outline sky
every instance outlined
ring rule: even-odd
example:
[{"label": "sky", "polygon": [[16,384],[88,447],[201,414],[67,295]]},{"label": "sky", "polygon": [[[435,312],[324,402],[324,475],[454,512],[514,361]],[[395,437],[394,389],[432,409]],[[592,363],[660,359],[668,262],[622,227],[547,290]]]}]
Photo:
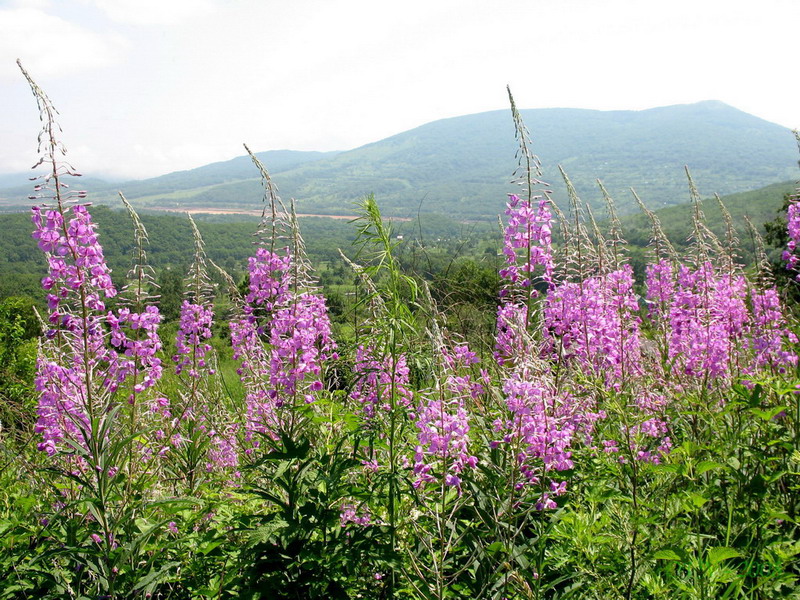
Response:
[{"label": "sky", "polygon": [[800,0],[359,0],[0,0],[0,174],[27,171],[37,160],[38,110],[29,89],[15,62],[17,58],[57,107],[70,163],[83,174],[109,178],[145,178],[243,155],[242,142],[254,150],[348,150],[442,118],[508,108],[507,84],[520,108],[570,107],[609,110],[634,110],[715,99],[790,129],[800,127],[796,65]]}]

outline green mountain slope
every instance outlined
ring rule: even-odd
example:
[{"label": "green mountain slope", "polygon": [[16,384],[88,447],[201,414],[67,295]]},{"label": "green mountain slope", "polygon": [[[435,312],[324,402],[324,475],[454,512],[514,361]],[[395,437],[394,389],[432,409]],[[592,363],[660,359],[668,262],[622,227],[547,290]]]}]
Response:
[{"label": "green mountain slope", "polygon": [[[214,163],[190,170],[175,172],[158,177],[141,181],[122,184],[122,192],[129,198],[137,198],[200,188],[250,179],[260,180],[259,174],[248,156],[241,156],[228,161]],[[311,163],[336,156],[338,152],[305,152],[284,150],[255,153],[259,160],[268,165],[271,172],[280,173],[307,163]]]},{"label": "green mountain slope", "polygon": [[[431,256],[441,249],[447,263],[455,254],[464,254],[465,241],[492,248],[490,257],[494,257],[500,241],[500,230],[489,223],[464,225],[457,222],[459,215],[448,217],[422,215],[421,222],[395,222],[396,234],[403,234],[405,241],[398,251],[421,252],[419,263],[426,267]],[[31,236],[32,226],[29,213],[0,214],[0,267],[0,298],[17,293],[40,297],[40,280],[45,274],[45,261]],[[198,217],[198,225],[204,238],[209,257],[239,278],[243,275],[247,257],[253,253],[253,234],[259,222],[256,218],[222,216],[212,218]],[[140,215],[149,233],[148,259],[157,270],[172,268],[182,274],[191,260],[192,236],[187,217],[155,212]],[[743,219],[746,214],[762,233],[763,224],[774,219],[783,202],[784,194],[795,192],[796,182],[786,182],[747,192],[724,196],[723,200],[735,223],[743,256],[753,248]],[[317,268],[323,263],[343,273],[349,272],[338,254],[338,248],[351,253],[356,228],[349,221],[324,218],[302,218],[301,226],[309,255]],[[92,213],[98,225],[104,251],[118,283],[130,267],[134,241],[131,222],[125,213],[100,206],[93,208]],[[692,208],[690,203],[656,210],[668,236],[676,246],[684,245],[691,231]],[[639,257],[650,240],[650,221],[642,214],[633,214],[622,218],[623,234]],[[714,199],[705,199],[703,207],[709,227],[720,236],[724,236],[724,223]],[[416,236],[422,236],[423,243],[415,243]],[[605,228],[607,224],[600,221],[600,227]]]},{"label": "green mountain slope", "polygon": [[[745,215],[749,218],[759,233],[764,234],[763,224],[775,218],[783,203],[784,196],[795,192],[797,184],[791,181],[771,185],[755,190],[728,195],[721,198],[732,219],[742,250],[748,253],[752,248],[752,240],[745,221]],[[656,211],[664,231],[672,242],[678,246],[686,246],[692,231],[692,223],[693,207],[689,203],[665,208]],[[651,223],[645,214],[638,213],[626,216],[621,219],[624,235],[627,241],[636,246],[647,246],[651,236]],[[725,235],[725,222],[718,204],[714,198],[705,198],[701,206],[708,226],[721,240]]]},{"label": "green mountain slope", "polygon": [[[685,203],[689,199],[683,166],[688,164],[702,195],[737,193],[796,177],[797,148],[789,130],[715,101],[638,111],[601,111],[577,109],[534,109],[521,111],[544,169],[543,179],[551,183],[556,201],[562,203],[566,197],[557,166],[562,164],[583,200],[599,208],[601,197],[594,180],[602,179],[623,214],[637,211],[628,189],[632,185],[649,207],[657,208]],[[492,219],[503,210],[506,194],[516,189],[508,182],[516,164],[514,131],[509,111],[503,110],[440,120],[349,151],[288,165],[265,153],[264,160],[284,198],[295,197],[300,213],[352,214],[352,203],[369,192],[375,193],[386,215],[413,216],[417,211],[455,215],[465,219]],[[244,158],[118,187],[141,208],[207,207],[221,209],[256,208],[262,194],[257,172]],[[98,190],[94,202],[114,202],[114,195]]]},{"label": "green mountain slope", "polygon": [[[557,167],[562,164],[584,200],[597,207],[601,197],[594,180],[602,179],[624,213],[635,212],[636,207],[627,189],[634,185],[650,207],[677,205],[689,200],[683,165],[689,165],[702,194],[727,194],[751,189],[796,176],[796,147],[789,131],[715,101],[636,112],[565,109],[542,109],[522,111],[533,138],[534,148],[542,162],[545,181],[551,182],[557,202],[566,198]],[[492,218],[502,210],[506,193],[515,189],[507,183],[515,165],[516,147],[510,115],[505,110],[438,121],[323,161],[281,174],[275,178],[285,193],[298,198],[300,211],[312,206],[314,212],[334,211],[365,192],[375,192],[387,214],[412,215],[420,205],[423,211]],[[197,200],[222,199],[222,189],[198,195]],[[243,197],[248,188],[238,185],[236,195]]]},{"label": "green mountain slope", "polygon": [[[158,197],[171,195],[189,190],[194,194],[200,189],[217,185],[251,179],[256,182],[260,181],[258,172],[248,156],[241,156],[230,160],[208,164],[194,169],[174,172],[150,179],[121,182],[110,182],[95,178],[83,177],[79,180],[73,180],[70,186],[88,190],[94,202],[118,204],[117,192],[122,191],[128,199],[133,199],[154,196]],[[296,151],[288,150],[273,150],[256,153],[259,160],[270,165],[270,172],[277,173],[292,169],[304,164],[335,156],[339,152]],[[0,205],[19,205],[28,195],[32,186],[27,184],[27,174],[0,175],[0,185],[9,186],[0,190]],[[27,205],[27,199],[23,204]]]}]

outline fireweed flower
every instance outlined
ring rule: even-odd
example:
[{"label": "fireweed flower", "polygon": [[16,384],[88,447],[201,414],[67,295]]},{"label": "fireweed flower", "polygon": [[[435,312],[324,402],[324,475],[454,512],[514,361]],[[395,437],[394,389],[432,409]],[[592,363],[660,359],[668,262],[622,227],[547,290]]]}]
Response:
[{"label": "fireweed flower", "polygon": [[258,441],[253,438],[253,432],[265,433],[278,429],[278,420],[275,414],[275,395],[270,393],[269,384],[271,369],[271,356],[263,340],[269,333],[269,324],[262,324],[262,320],[270,318],[275,306],[286,303],[289,298],[289,278],[290,258],[287,251],[284,256],[263,248],[257,248],[256,255],[248,259],[249,288],[245,297],[241,315],[229,323],[234,360],[238,360],[240,364],[237,371],[245,387],[247,411],[245,438],[258,446]]},{"label": "fireweed flower", "polygon": [[245,399],[247,408],[246,423],[246,440],[253,441],[253,432],[266,433],[274,428],[277,424],[274,417],[274,403],[270,400],[265,382],[268,381],[270,363],[269,354],[259,336],[254,318],[248,317],[234,320],[229,323],[233,350],[233,359],[240,361],[237,371],[245,388]]},{"label": "fireweed flower", "polygon": [[175,431],[170,441],[174,448],[179,448],[188,443],[193,443],[204,449],[205,466],[206,472],[223,471],[235,471],[239,464],[237,435],[239,427],[236,423],[219,423],[220,417],[207,402],[200,389],[202,378],[215,373],[214,368],[208,357],[211,347],[206,341],[212,334],[213,311],[210,303],[199,304],[185,300],[182,305],[181,316],[176,341],[177,354],[172,358],[176,363],[176,373],[180,374],[186,370],[189,377],[188,393],[182,395],[176,406],[163,414],[169,421],[169,428]]},{"label": "fireweed flower", "polygon": [[579,283],[565,282],[554,287],[545,299],[544,318],[545,352],[555,359],[568,363],[575,362],[579,368],[587,368],[597,374],[603,374],[607,385],[618,385],[622,378],[632,375],[640,370],[640,350],[638,306],[633,290],[633,271],[628,264],[620,269],[601,276],[590,277]]},{"label": "fireweed flower", "polygon": [[527,335],[528,321],[530,317],[528,301],[539,294],[533,287],[538,279],[552,286],[554,268],[551,235],[552,216],[549,206],[549,200],[545,197],[538,198],[538,204],[534,207],[529,200],[520,198],[516,195],[509,195],[506,212],[508,219],[504,232],[503,253],[507,265],[498,272],[507,285],[500,293],[503,300],[498,308],[497,331],[494,356],[500,366],[512,363],[515,356],[523,356],[530,350]]},{"label": "fireweed flower", "polygon": [[[672,447],[669,422],[666,412],[669,405],[669,397],[651,390],[633,392],[633,400],[627,403],[625,408],[630,425],[622,426],[617,440],[606,440],[602,442],[603,452],[618,454],[619,461],[624,463],[628,461],[628,456],[632,456],[634,460],[658,464],[670,451]],[[621,452],[620,447],[625,447],[627,442],[628,453]]]},{"label": "fireweed flower", "polygon": [[206,360],[206,354],[211,350],[211,346],[205,341],[212,336],[211,327],[213,319],[213,310],[209,304],[199,304],[184,300],[181,309],[179,327],[175,340],[177,353],[173,356],[173,360],[176,364],[175,370],[176,374],[182,373],[185,368],[190,367],[188,373],[190,377],[198,379],[202,376],[200,369],[204,369],[207,365]]},{"label": "fireweed flower", "polygon": [[670,309],[669,355],[678,369],[686,374],[699,377],[720,378],[729,375],[737,344],[741,341],[748,318],[746,303],[746,283],[743,277],[722,276],[718,277],[710,263],[705,263],[695,270],[683,265],[679,267],[676,282],[675,294]]},{"label": "fireweed flower", "polygon": [[434,482],[433,464],[437,464],[443,470],[446,486],[459,487],[461,482],[460,475],[464,468],[474,468],[477,464],[477,458],[468,453],[469,432],[470,428],[467,411],[461,398],[456,397],[448,400],[431,398],[417,410],[418,445],[415,450],[413,469],[416,476],[413,486],[418,487],[424,484]]},{"label": "fireweed flower", "polygon": [[207,455],[206,471],[210,472],[221,470],[235,470],[239,465],[238,449],[236,441],[237,437],[238,425],[235,423],[227,425],[221,432],[211,428],[207,433],[210,443]]},{"label": "fireweed flower", "polygon": [[482,384],[471,381],[471,376],[462,372],[480,361],[475,353],[471,352],[466,344],[459,344],[450,349],[442,348],[442,356],[444,385],[442,389],[421,397],[423,401],[416,411],[417,445],[414,455],[413,472],[417,475],[413,485],[418,488],[427,483],[436,482],[435,472],[441,472],[446,485],[460,488],[462,471],[466,468],[476,468],[478,458],[469,454],[469,415],[466,405],[469,400],[477,398],[484,391]]},{"label": "fireweed flower", "polygon": [[[786,263],[786,268],[790,270],[797,270],[800,259],[797,253],[797,249],[800,242],[800,200],[796,195],[789,204],[787,211],[787,231],[789,239],[786,250],[783,253],[782,258]],[[800,282],[800,274],[795,278]]]},{"label": "fireweed flower", "polygon": [[270,312],[277,306],[285,305],[290,297],[290,269],[291,261],[287,248],[285,254],[281,255],[262,247],[257,249],[256,256],[248,258],[249,290],[246,296],[244,310],[246,314],[251,315],[259,309]]},{"label": "fireweed flower", "polygon": [[392,391],[394,387],[396,405],[405,408],[411,406],[413,394],[409,388],[409,369],[404,355],[400,355],[395,363],[391,357],[381,358],[374,347],[359,345],[356,351],[356,361],[353,369],[357,378],[349,397],[361,405],[361,410],[368,422],[372,421],[378,414],[391,410]]},{"label": "fireweed flower", "polygon": [[87,396],[85,386],[85,376],[82,369],[61,366],[54,362],[40,358],[37,362],[37,373],[34,382],[39,398],[35,431],[42,436],[42,441],[38,445],[38,449],[52,456],[58,452],[63,442],[68,439],[85,445],[83,433],[90,425],[86,407]]},{"label": "fireweed flower", "polygon": [[[549,473],[572,468],[571,443],[581,425],[574,411],[578,404],[570,395],[556,392],[550,384],[547,366],[538,362],[542,354],[542,345],[534,340],[535,331],[530,331],[530,299],[538,295],[533,288],[537,275],[553,291],[553,263],[551,239],[551,216],[547,198],[542,198],[536,208],[516,196],[510,196],[507,207],[508,225],[505,229],[503,253],[507,264],[499,273],[508,284],[501,294],[503,298],[498,310],[494,357],[504,370],[503,387],[507,412],[505,417],[494,420],[494,430],[502,439],[495,444],[513,444],[518,453],[516,459],[521,478],[516,486],[541,485],[550,478]],[[550,492],[544,492],[536,504],[538,509],[554,508],[555,504],[550,495],[563,493],[565,486],[555,482]]]},{"label": "fireweed flower", "polygon": [[503,390],[506,395],[506,404],[512,416],[512,422],[509,429],[512,434],[520,437],[524,444],[524,451],[518,458],[523,473],[533,482],[537,482],[542,470],[531,462],[533,458],[542,462],[544,472],[552,470],[567,470],[572,468],[570,445],[575,433],[570,397],[558,394],[539,378],[529,377],[525,369],[521,369],[504,382]]},{"label": "fireweed flower", "polygon": [[503,383],[507,413],[506,418],[495,420],[494,431],[502,439],[494,444],[511,444],[516,450],[517,467],[520,477],[515,486],[519,489],[527,486],[546,487],[550,490],[543,492],[536,504],[539,511],[556,507],[553,497],[566,492],[566,482],[557,480],[556,472],[573,469],[572,447],[575,442],[590,436],[594,422],[603,417],[603,413],[596,412],[590,398],[578,396],[556,389],[550,376],[530,359],[519,362]]},{"label": "fireweed flower", "polygon": [[340,526],[345,527],[349,523],[365,527],[373,524],[372,517],[367,506],[362,506],[357,507],[351,503],[346,503],[340,507]]},{"label": "fireweed flower", "polygon": [[40,395],[36,429],[44,438],[39,448],[52,455],[58,452],[61,443],[70,440],[85,447],[91,414],[101,414],[108,393],[116,389],[118,382],[108,374],[114,370],[115,353],[108,351],[103,312],[105,308],[103,299],[115,296],[116,292],[90,215],[85,205],[73,205],[69,211],[33,207],[32,218],[35,229],[32,235],[47,256],[48,274],[42,281],[43,288],[49,292],[48,301],[50,330],[46,332],[46,347],[52,351],[38,359],[35,386]]},{"label": "fireweed flower", "polygon": [[786,349],[786,342],[797,343],[797,337],[788,328],[777,290],[773,287],[765,290],[752,290],[750,295],[752,306],[752,319],[748,327],[749,334],[747,343],[754,353],[755,367],[760,368],[768,366],[781,370],[797,364],[798,359],[797,355]]},{"label": "fireweed flower", "polygon": [[260,247],[255,256],[250,258],[248,264],[250,281],[241,316],[230,323],[234,358],[240,361],[239,374],[246,388],[247,415],[246,438],[253,441],[253,432],[274,433],[280,430],[282,421],[280,409],[293,406],[298,398],[307,403],[314,401],[313,393],[322,390],[321,372],[324,361],[337,358],[324,296],[307,292],[298,293],[292,279],[292,264],[290,254],[280,255]]},{"label": "fireweed flower", "polygon": [[[719,378],[734,375],[733,369],[746,374],[768,365],[778,369],[796,364],[797,357],[785,348],[786,341],[794,342],[794,336],[787,328],[777,292],[773,289],[748,291],[748,284],[743,276],[727,273],[719,274],[708,262],[695,269],[680,264],[674,272],[670,262],[663,261],[647,267],[647,296],[650,318],[659,323],[667,338],[668,354],[678,372],[699,377]],[[748,349],[753,355],[745,354]]]},{"label": "fireweed flower", "polygon": [[32,208],[32,220],[35,227],[32,237],[37,240],[39,248],[46,253],[48,261],[48,274],[42,281],[43,288],[48,292],[48,306],[50,310],[50,322],[57,326],[64,315],[59,309],[63,303],[74,303],[80,301],[83,292],[87,307],[94,311],[101,311],[106,309],[101,297],[110,298],[117,294],[111,278],[110,270],[106,265],[102,247],[99,243],[95,228],[86,205],[73,205],[71,211],[73,216],[65,223],[65,215],[54,209]]},{"label": "fireweed flower", "polygon": [[230,325],[234,359],[239,361],[238,373],[245,389],[246,414],[245,439],[257,447],[259,443],[254,433],[265,434],[279,430],[279,417],[276,413],[274,394],[270,393],[269,383],[271,363],[270,354],[258,334],[256,322],[246,318],[232,321]]},{"label": "fireweed flower", "polygon": [[510,284],[524,288],[530,288],[534,283],[537,276],[547,283],[552,282],[553,266],[551,235],[552,216],[549,206],[549,200],[542,196],[534,207],[528,199],[522,199],[515,195],[510,195],[505,213],[508,218],[504,233],[503,253],[507,265],[499,271],[500,276]]},{"label": "fireweed flower", "polygon": [[543,490],[535,505],[538,511],[557,507],[554,498],[566,492],[567,482],[558,480],[557,472],[573,469],[573,447],[577,444],[591,445],[597,422],[606,418],[605,412],[597,409],[593,395],[584,393],[579,394],[557,389],[553,375],[546,364],[532,355],[527,358],[519,357],[513,369],[504,379],[502,389],[505,396],[506,415],[495,420],[493,427],[498,439],[492,447],[507,444],[514,448],[519,478],[516,483],[517,490],[526,487]]},{"label": "fireweed flower", "polygon": [[331,329],[324,298],[320,295],[304,293],[292,299],[288,306],[282,307],[275,312],[270,327],[270,344],[272,348],[270,359],[270,394],[274,396],[277,408],[289,403],[299,394],[303,394],[305,402],[313,402],[313,397],[307,392],[322,390],[322,385],[320,379],[322,362],[335,356],[335,344],[331,336]]},{"label": "fireweed flower", "polygon": [[116,313],[110,311],[105,318],[110,330],[110,343],[115,350],[113,363],[114,367],[110,374],[119,383],[131,376],[136,382],[130,399],[155,385],[162,375],[161,359],[156,356],[162,347],[158,332],[161,316],[156,306],[148,306],[141,314],[124,307]]},{"label": "fireweed flower", "polygon": [[670,304],[674,294],[674,281],[672,263],[666,259],[662,259],[658,262],[653,264],[648,264],[646,268],[646,298],[649,307],[648,316],[654,320],[661,318],[668,314]]}]

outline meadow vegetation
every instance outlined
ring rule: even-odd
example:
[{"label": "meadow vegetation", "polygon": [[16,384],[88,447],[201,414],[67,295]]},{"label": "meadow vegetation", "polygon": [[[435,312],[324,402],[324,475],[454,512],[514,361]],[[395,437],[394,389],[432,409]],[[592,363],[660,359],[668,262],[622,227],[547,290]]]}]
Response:
[{"label": "meadow vegetation", "polygon": [[[800,381],[796,316],[783,303],[763,244],[753,227],[746,267],[731,213],[719,206],[721,229],[711,230],[691,177],[688,242],[678,247],[667,238],[658,216],[648,211],[648,250],[631,251],[607,193],[607,218],[599,226],[562,172],[569,210],[563,214],[552,200],[520,114],[509,94],[519,153],[518,192],[507,199],[499,253],[479,236],[469,260],[405,242],[382,217],[375,196],[365,196],[339,253],[314,266],[293,207],[282,202],[265,167],[251,155],[264,189],[264,217],[249,226],[257,236],[243,268],[210,258],[210,245],[227,243],[190,218],[183,224],[192,250],[185,264],[156,272],[148,259],[154,231],[123,198],[129,217],[128,266],[108,266],[105,232],[94,220],[107,210],[89,206],[71,186],[73,171],[64,161],[52,102],[23,69],[42,114],[41,159],[48,170],[36,182],[31,230],[43,262],[41,319],[28,299],[6,298],[0,309],[0,598],[540,599],[547,598],[793,598],[800,573]],[[800,204],[794,195],[788,200],[784,262],[794,270],[800,238]]]}]

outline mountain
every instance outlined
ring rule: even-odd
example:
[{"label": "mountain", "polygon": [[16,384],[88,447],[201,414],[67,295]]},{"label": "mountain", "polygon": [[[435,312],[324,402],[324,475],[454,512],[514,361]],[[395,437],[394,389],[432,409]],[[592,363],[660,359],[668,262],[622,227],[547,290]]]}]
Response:
[{"label": "mountain", "polygon": [[[251,179],[260,182],[260,176],[249,156],[241,156],[227,161],[217,162],[189,170],[179,171],[148,179],[122,182],[111,182],[96,178],[82,177],[69,183],[74,188],[86,189],[90,194],[93,202],[118,204],[117,192],[122,191],[127,198],[161,197],[183,190],[197,190],[205,187]],[[270,172],[278,173],[311,162],[335,156],[338,152],[274,150],[254,153],[261,162],[269,165]],[[0,175],[0,186],[10,186],[0,190],[0,206],[20,205],[20,198],[26,200],[21,204],[28,205],[27,197],[31,189],[31,185],[22,185],[28,180],[29,174]]]},{"label": "mountain", "polygon": [[23,182],[28,181],[29,173],[11,173],[9,174],[0,174],[0,188],[17,187]]},{"label": "mountain", "polygon": [[[260,175],[249,156],[241,156],[227,161],[214,163],[193,169],[175,172],[146,180],[124,183],[120,189],[127,197],[136,198],[166,194],[181,190],[190,190],[253,179],[260,181]],[[310,163],[335,157],[338,152],[276,150],[256,153],[257,158],[268,167],[271,173],[280,173]]]},{"label": "mountain", "polygon": [[[532,109],[520,111],[533,139],[533,149],[542,161],[544,181],[551,182],[555,200],[563,205],[566,197],[557,165],[564,168],[583,200],[598,208],[602,203],[595,179],[602,179],[623,214],[637,211],[628,187],[634,187],[647,205],[656,208],[681,204],[689,200],[684,165],[688,165],[702,195],[737,193],[797,177],[797,149],[790,131],[715,100],[639,111],[601,111],[581,109]],[[284,198],[296,197],[298,213],[353,214],[353,203],[369,192],[375,193],[385,215],[412,216],[419,212],[443,213],[469,219],[493,218],[503,210],[506,194],[517,189],[508,182],[516,166],[516,144],[510,111],[502,110],[440,120],[352,150],[328,155],[304,156],[295,164],[279,161],[277,154],[263,159]],[[141,208],[257,209],[263,193],[257,171],[243,157],[230,161],[120,186],[125,195]],[[93,201],[114,203],[116,197],[108,190],[96,189]]]},{"label": "mountain", "polygon": [[[783,205],[784,196],[794,194],[797,188],[796,182],[788,181],[745,192],[741,192],[721,197],[726,209],[729,213],[742,251],[748,253],[753,252],[753,241],[745,220],[745,215],[760,234],[764,236],[764,224],[775,219]],[[663,208],[655,211],[663,227],[664,232],[676,247],[685,247],[691,243],[689,239],[693,231],[692,222],[694,207],[689,203]],[[640,212],[622,217],[621,224],[625,239],[633,245],[641,247],[646,247],[650,243],[652,229],[650,219],[644,214]],[[715,198],[705,198],[702,203],[702,210],[709,229],[723,241],[726,235],[726,224],[718,203]]]}]

